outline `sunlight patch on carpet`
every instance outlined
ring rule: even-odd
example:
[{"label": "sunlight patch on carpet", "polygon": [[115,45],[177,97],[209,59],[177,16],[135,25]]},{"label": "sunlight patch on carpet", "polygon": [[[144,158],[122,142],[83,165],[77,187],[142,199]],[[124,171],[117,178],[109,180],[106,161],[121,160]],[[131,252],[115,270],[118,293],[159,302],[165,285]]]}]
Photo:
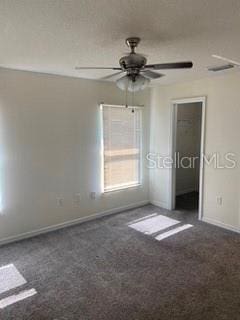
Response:
[{"label": "sunlight patch on carpet", "polygon": [[190,224],[186,224],[186,225],[181,226],[168,231],[161,234],[155,237],[156,240],[160,241],[166,238],[176,234],[180,232],[190,228],[194,226]]},{"label": "sunlight patch on carpet", "polygon": [[146,220],[151,217],[157,216],[157,213],[153,213],[155,214],[151,214],[135,220],[130,222],[129,224],[128,222],[128,225],[132,225],[133,224],[141,221]]},{"label": "sunlight patch on carpet", "polygon": [[17,302],[21,301],[34,295],[38,293],[37,292],[35,289],[29,289],[31,290],[26,290],[19,293],[19,294],[8,296],[10,297],[5,298],[0,300],[0,309],[3,309],[8,306],[16,303]]},{"label": "sunlight patch on carpet", "polygon": [[150,234],[156,233],[170,227],[179,223],[181,222],[179,221],[162,215],[158,215],[156,216],[150,217],[141,221],[132,223],[128,225],[130,227],[136,230],[145,234]]},{"label": "sunlight patch on carpet", "polygon": [[11,264],[4,266],[0,267],[0,294],[20,286],[26,283],[27,282],[17,269],[13,264]]}]

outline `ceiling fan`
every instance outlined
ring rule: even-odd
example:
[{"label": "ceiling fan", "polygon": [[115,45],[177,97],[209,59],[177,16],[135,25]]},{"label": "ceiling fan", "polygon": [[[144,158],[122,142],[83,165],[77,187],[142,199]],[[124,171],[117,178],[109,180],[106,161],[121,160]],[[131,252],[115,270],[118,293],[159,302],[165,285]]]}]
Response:
[{"label": "ceiling fan", "polygon": [[[102,69],[117,70],[118,72],[106,77],[102,78],[104,80],[115,80],[117,85],[120,89],[129,91],[134,92],[144,89],[150,82],[150,80],[159,78],[165,75],[155,72],[155,70],[175,69],[192,68],[193,64],[191,61],[179,62],[168,63],[154,64],[147,64],[147,60],[145,56],[136,53],[135,49],[138,45],[141,39],[137,37],[131,37],[126,39],[126,45],[130,48],[131,52],[126,56],[120,58],[119,63],[120,67],[76,67],[75,70],[92,69]],[[125,73],[125,75],[119,79],[116,80],[119,76]]]}]

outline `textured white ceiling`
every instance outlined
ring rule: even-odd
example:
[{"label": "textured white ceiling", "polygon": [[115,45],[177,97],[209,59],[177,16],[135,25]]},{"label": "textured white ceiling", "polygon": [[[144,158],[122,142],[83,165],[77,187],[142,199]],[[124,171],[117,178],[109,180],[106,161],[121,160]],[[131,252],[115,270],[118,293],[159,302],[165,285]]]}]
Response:
[{"label": "textured white ceiling", "polygon": [[163,84],[192,79],[200,78],[210,74],[206,69],[210,65],[219,65],[219,61],[212,58],[211,54],[216,54],[240,61],[240,43],[239,39],[240,27],[240,0],[234,0],[74,0],[0,0],[0,66],[4,67],[65,75],[77,77],[97,79],[110,73],[105,71],[75,71],[74,66],[118,66],[118,60],[128,50],[124,42],[125,38],[131,36],[138,36],[143,38],[137,51],[146,55],[149,63],[156,63],[189,60],[194,62],[193,70],[163,71],[167,76],[156,81]]}]

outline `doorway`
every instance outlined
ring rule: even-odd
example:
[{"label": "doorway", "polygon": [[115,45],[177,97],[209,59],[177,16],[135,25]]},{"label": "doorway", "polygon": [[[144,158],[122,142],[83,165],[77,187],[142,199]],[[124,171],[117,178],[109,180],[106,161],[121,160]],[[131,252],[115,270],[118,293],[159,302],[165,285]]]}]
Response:
[{"label": "doorway", "polygon": [[170,178],[170,208],[173,210],[189,211],[198,213],[198,218],[202,219],[203,187],[203,165],[204,139],[205,117],[205,97],[200,97],[198,98],[194,98],[175,100],[172,103],[172,132],[171,136],[172,152],[172,157],[174,160],[174,165],[171,169]]}]

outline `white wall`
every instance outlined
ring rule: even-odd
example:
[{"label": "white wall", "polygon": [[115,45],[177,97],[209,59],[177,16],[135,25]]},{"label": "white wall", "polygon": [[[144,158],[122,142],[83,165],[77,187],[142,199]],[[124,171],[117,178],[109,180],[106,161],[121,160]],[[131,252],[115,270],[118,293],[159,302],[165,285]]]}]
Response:
[{"label": "white wall", "polygon": [[[190,192],[199,190],[199,174],[200,166],[199,168],[200,161],[201,131],[201,107],[202,103],[196,102],[195,103],[179,104],[177,107],[177,117],[176,140],[176,152],[182,160],[182,158],[186,157],[186,161],[183,161],[182,166],[177,166],[176,171],[176,195],[178,195]],[[187,159],[187,158],[193,160],[191,165]]]},{"label": "white wall", "polygon": [[[40,74],[0,69],[0,195],[2,200],[0,214],[0,240],[27,232],[79,218],[84,217],[107,210],[142,202],[148,200],[148,172],[144,168],[143,183],[142,187],[107,194],[100,197],[101,175],[100,168],[100,117],[98,103],[103,101],[110,104],[123,104],[125,94],[116,88],[114,84],[101,82]],[[136,103],[145,104],[143,119],[144,137],[144,155],[148,144],[148,116],[149,92],[145,91],[135,97]],[[89,195],[91,191],[98,192],[97,200],[91,200]],[[63,197],[63,207],[57,206],[56,197]],[[79,192],[81,199],[78,207],[75,203],[75,196]]]},{"label": "white wall", "polygon": [[[209,78],[182,84],[178,84],[153,88],[151,97],[150,146],[151,152],[169,155],[170,138],[171,100],[174,99],[201,96],[207,96],[206,117],[206,128],[205,151],[207,155],[217,152],[224,154],[228,152],[234,152],[239,160],[240,148],[239,140],[240,132],[240,127],[239,123],[240,115],[240,92],[239,88],[240,78],[239,72],[234,74]],[[214,169],[213,166],[205,166],[204,175],[203,214],[206,220],[239,230],[240,222],[240,170],[239,163],[235,169]],[[151,201],[162,206],[167,207],[170,202],[169,181],[170,169],[150,169],[150,189]],[[217,205],[216,196],[223,196],[223,201],[222,205]]]},{"label": "white wall", "polygon": [[[0,219],[0,240],[27,232],[50,226],[115,208],[141,203],[149,199],[148,180],[148,173],[144,164],[144,179],[142,187],[100,196],[100,128],[98,103],[102,101],[112,104],[123,104],[124,95],[114,84],[34,73],[11,71],[0,69],[0,198],[1,202]],[[213,152],[235,152],[239,157],[240,147],[238,139],[240,132],[240,106],[239,73],[227,76],[205,79],[189,83],[153,88],[150,98],[147,90],[136,97],[136,103],[145,104],[143,120],[144,136],[144,156],[148,151],[148,108],[151,103],[151,113],[150,132],[151,136],[150,151],[169,155],[170,119],[170,109],[171,99],[207,95],[206,122],[206,152],[209,156]],[[240,214],[240,167],[233,169],[216,170],[206,166],[204,176],[204,217],[211,221],[239,228]],[[169,169],[150,169],[150,179],[151,201],[166,208],[169,201]],[[76,206],[74,199],[77,192],[81,195],[80,207]],[[217,205],[216,198],[219,194],[224,197],[222,206]],[[97,200],[91,200],[89,196],[91,191],[98,192]],[[63,197],[63,207],[57,206],[56,197]]]}]

